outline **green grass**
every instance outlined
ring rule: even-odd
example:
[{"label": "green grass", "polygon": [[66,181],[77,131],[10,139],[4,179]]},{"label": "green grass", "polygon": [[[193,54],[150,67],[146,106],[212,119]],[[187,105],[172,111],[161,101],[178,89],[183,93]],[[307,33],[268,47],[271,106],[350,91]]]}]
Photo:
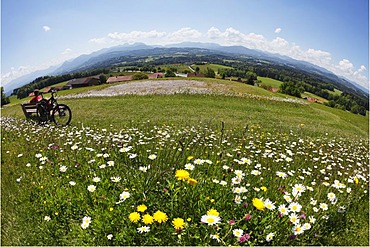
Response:
[{"label": "green grass", "polygon": [[277,80],[265,77],[257,77],[257,79],[262,81],[261,84],[263,84],[267,86],[270,86],[274,88],[279,88],[282,83],[282,82]]},{"label": "green grass", "polygon": [[215,71],[216,74],[219,69],[230,69],[233,67],[227,66],[216,64],[207,64],[201,65],[193,64],[192,67],[195,71],[196,67],[199,67],[201,73],[205,73],[207,70],[207,68],[209,68]]},{"label": "green grass", "polygon": [[323,102],[328,102],[328,100],[324,98],[321,97],[309,92],[304,92],[301,96],[302,98],[307,97],[308,97],[320,100]]},{"label": "green grass", "polygon": [[[334,135],[368,136],[368,118],[318,104],[295,104],[271,100],[271,97],[277,95],[257,87],[224,80],[218,80],[216,82],[229,86],[232,92],[250,95],[259,95],[268,99],[257,99],[248,96],[240,97],[194,95],[150,96],[132,96],[101,98],[65,99],[58,101],[70,106],[73,113],[72,125],[81,122],[91,125],[98,123],[102,126],[107,127],[111,125],[117,128],[121,128],[130,123],[139,123],[143,121],[150,121],[157,124],[192,125],[200,122],[220,125],[222,121],[229,127],[259,126],[268,131],[276,131],[294,129],[302,131],[309,135],[321,135],[327,133]],[[20,118],[24,117],[19,105],[13,105],[4,107],[2,112],[3,116],[15,116]],[[80,88],[73,92],[83,92],[93,88]],[[212,86],[215,80],[209,79],[203,79]],[[70,94],[72,90],[59,92],[61,93]],[[103,88],[108,85],[101,85],[94,88]],[[303,129],[299,126],[304,123]]]},{"label": "green grass", "polygon": [[[243,230],[249,237],[244,244],[251,245],[267,245],[266,236],[271,233],[275,235],[271,243],[275,245],[369,245],[368,205],[368,139],[358,138],[345,139],[324,135],[313,138],[296,129],[269,132],[255,126],[247,129],[213,128],[203,123],[185,127],[163,123],[157,125],[151,122],[135,123],[116,129],[99,122],[94,125],[84,122],[69,128],[53,128],[38,126],[13,119],[3,119],[2,124],[2,238],[1,245],[48,245],[52,246],[75,245],[218,245],[211,235],[218,236],[222,245],[237,245],[241,240],[234,236],[233,230]],[[276,209],[269,210],[267,202],[259,206],[253,202],[257,199],[270,200],[276,207],[289,204],[282,191],[288,192],[302,208],[298,215],[304,214],[300,224],[310,223],[304,233],[292,239],[292,224],[287,216],[279,217]],[[212,210],[221,217],[221,222],[215,226],[199,223]],[[154,223],[146,223],[141,220],[145,213],[156,219]],[[293,188],[306,186],[306,191],[296,196]],[[140,233],[137,229],[144,225],[150,226],[149,233]],[[328,193],[333,193],[337,200],[333,205],[327,198]],[[179,220],[181,229],[175,229],[173,223],[175,219]],[[84,217],[91,217],[91,222],[86,225],[82,225]],[[138,212],[139,205],[145,205],[146,213]],[[330,186],[342,183],[346,187],[341,189]],[[123,192],[130,197],[118,201]],[[327,211],[320,209],[322,202],[328,207]],[[165,213],[161,219],[156,216],[158,211]],[[235,190],[248,190],[239,196]],[[279,178],[278,172],[287,178]],[[263,212],[257,209],[265,206]],[[134,214],[138,215],[137,223]],[[109,240],[110,233],[114,237]]]},{"label": "green grass", "polygon": [[[225,87],[229,92],[240,96],[202,95],[158,95],[68,99],[58,101],[69,105],[73,112],[72,124],[66,128],[38,126],[31,122],[19,121],[25,118],[18,103],[2,108],[1,192],[2,196],[1,245],[48,245],[52,246],[77,245],[241,245],[231,231],[240,228],[251,237],[243,244],[254,245],[369,245],[368,156],[369,118],[317,104],[301,104],[282,101],[286,96],[240,83],[204,78],[209,87]],[[292,186],[303,183],[308,189],[294,201],[300,202],[305,219],[301,219],[302,224],[308,222],[310,215],[316,219],[311,228],[291,241],[292,226],[287,217],[278,217],[277,209],[260,211],[253,206],[253,198],[270,199],[277,207],[282,204],[289,205],[283,197],[282,191],[292,193]],[[149,233],[138,234],[137,228],[146,224],[132,222],[128,217],[142,204],[146,205],[148,214],[153,215],[158,210],[166,213],[168,221],[151,223]],[[221,220],[217,227],[200,224],[201,217],[213,208],[220,214]],[[198,182],[191,186],[188,179],[180,180],[176,177],[176,171],[184,169],[188,163],[194,165],[194,170],[188,170],[189,176]],[[59,92],[66,95],[93,89],[104,89],[109,84]],[[233,189],[243,185],[249,191],[242,194],[240,205]],[[232,181],[239,170],[246,174],[240,185],[233,185]],[[182,230],[175,230],[171,222],[176,218],[186,221]],[[83,216],[92,217],[92,223],[84,230],[81,226]],[[122,191],[130,192],[130,197],[120,204],[116,204]],[[338,198],[337,204],[331,204],[326,196],[332,191]],[[321,203],[328,203],[329,211],[315,210]],[[338,189],[331,186],[337,179],[347,187]],[[281,180],[275,173],[279,171],[292,174]],[[267,233],[276,234],[272,242],[266,242]],[[209,234],[218,234],[222,240],[218,244]],[[96,185],[96,191],[90,192],[86,189],[91,185]],[[112,177],[122,177],[118,183],[113,182]],[[338,213],[339,207],[345,207],[345,213]],[[252,175],[253,170],[260,171],[261,175]],[[93,182],[93,177],[99,177],[101,182]],[[248,221],[244,220],[248,213],[252,218]],[[108,166],[108,161],[114,161],[114,166]],[[113,234],[112,240],[108,240],[107,234]],[[157,155],[153,160],[148,157],[152,154]],[[226,186],[215,182],[226,181]],[[318,202],[313,206],[311,197]],[[63,166],[68,169],[64,172],[60,171]],[[75,186],[70,185],[71,181],[77,182]],[[46,222],[45,216],[52,219]],[[358,184],[353,180],[356,175]],[[228,224],[231,219],[235,224]]]},{"label": "green grass", "polygon": [[342,91],[338,90],[339,89],[334,89],[334,93],[332,92],[330,92],[331,94],[336,95],[341,95]]},{"label": "green grass", "polygon": [[173,68],[177,69],[178,73],[183,73],[181,72],[188,70],[186,71],[190,71],[190,68],[189,70],[188,65],[182,64],[163,64],[165,65],[160,65],[156,66],[157,70],[159,67],[163,70],[165,70]]}]

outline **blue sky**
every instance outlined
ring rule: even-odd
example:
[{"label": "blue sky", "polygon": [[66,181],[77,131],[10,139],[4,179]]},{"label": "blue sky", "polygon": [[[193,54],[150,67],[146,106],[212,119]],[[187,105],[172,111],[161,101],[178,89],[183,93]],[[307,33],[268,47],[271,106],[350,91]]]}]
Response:
[{"label": "blue sky", "polygon": [[223,45],[242,45],[246,47],[285,55],[316,64],[369,88],[369,0],[196,0],[140,0],[134,1],[118,0],[1,0],[1,82],[5,87],[13,79],[33,71],[61,63],[66,60],[107,47],[126,43],[143,42],[147,44],[162,45],[187,41],[214,42]]}]

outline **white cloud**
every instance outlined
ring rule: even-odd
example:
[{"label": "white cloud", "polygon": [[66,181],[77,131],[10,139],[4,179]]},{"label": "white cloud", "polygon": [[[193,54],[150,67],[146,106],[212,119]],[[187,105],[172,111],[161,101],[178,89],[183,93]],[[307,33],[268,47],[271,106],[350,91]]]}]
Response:
[{"label": "white cloud", "polygon": [[207,31],[206,36],[210,39],[217,39],[221,37],[222,36],[222,32],[217,28],[216,27],[212,27]]},{"label": "white cloud", "polygon": [[44,27],[43,25],[43,30],[46,32],[50,31],[52,29],[50,27],[45,25]]},{"label": "white cloud", "polygon": [[271,41],[270,46],[271,44],[271,49],[275,51],[280,51],[284,49],[288,50],[289,48],[289,42],[282,38],[278,37],[276,38],[275,39]]},{"label": "white cloud", "polygon": [[279,27],[277,28],[276,28],[274,32],[278,34],[279,33],[283,30]]},{"label": "white cloud", "polygon": [[72,51],[72,49],[68,48],[67,48],[60,54],[65,55],[69,55]]},{"label": "white cloud", "polygon": [[[161,38],[165,36],[167,34],[164,32],[159,32],[155,30],[153,30],[148,32],[140,31],[134,31],[127,33],[120,33],[116,32],[108,34],[108,38],[116,42],[125,43],[132,43],[137,42],[148,39],[152,39]],[[96,39],[99,40],[99,39],[100,38]]]},{"label": "white cloud", "polygon": [[174,32],[170,33],[169,33],[165,36],[169,39],[168,40],[175,42],[190,41],[196,40],[202,37],[203,36],[202,33],[197,30],[186,27],[187,28],[182,28]]},{"label": "white cloud", "polygon": [[103,44],[107,44],[107,42],[106,38],[102,37],[104,38],[93,38],[89,40],[90,43]]},{"label": "white cloud", "polygon": [[344,59],[340,61],[336,67],[340,70],[347,73],[351,74],[354,73],[354,65],[349,61],[350,60]]},{"label": "white cloud", "polygon": [[28,74],[33,72],[37,70],[35,67],[28,65],[24,66],[21,66],[17,68],[12,67],[10,71],[4,74],[1,74],[1,85],[5,87],[8,84],[13,80],[20,77]]}]

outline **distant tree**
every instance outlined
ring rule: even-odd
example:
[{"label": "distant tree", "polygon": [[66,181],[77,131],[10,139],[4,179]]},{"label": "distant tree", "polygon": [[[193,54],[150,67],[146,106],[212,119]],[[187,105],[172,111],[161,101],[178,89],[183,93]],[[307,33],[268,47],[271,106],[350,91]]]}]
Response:
[{"label": "distant tree", "polygon": [[304,89],[300,83],[289,82],[285,82],[280,85],[279,91],[282,93],[290,95],[301,98],[301,93],[305,92],[304,91]]},{"label": "distant tree", "polygon": [[247,84],[252,85],[254,85],[255,80],[257,80],[257,74],[251,71],[248,71],[246,74]]},{"label": "distant tree", "polygon": [[207,70],[205,74],[205,77],[214,78],[215,78],[215,73],[213,69],[207,67]]},{"label": "distant tree", "polygon": [[169,69],[167,69],[165,73],[165,77],[175,77],[176,76],[173,70]]},{"label": "distant tree", "polygon": [[360,112],[359,106],[355,103],[351,106],[350,110],[352,113],[357,114]]},{"label": "distant tree", "polygon": [[99,76],[100,82],[101,84],[105,84],[107,80],[106,76],[105,75],[101,75]]},{"label": "distant tree", "polygon": [[135,73],[132,77],[133,80],[137,80],[148,79],[148,75],[142,72],[139,72]]},{"label": "distant tree", "polygon": [[9,97],[6,97],[4,90],[3,86],[2,88],[1,86],[1,107],[4,105],[8,104],[9,103],[10,103]]}]

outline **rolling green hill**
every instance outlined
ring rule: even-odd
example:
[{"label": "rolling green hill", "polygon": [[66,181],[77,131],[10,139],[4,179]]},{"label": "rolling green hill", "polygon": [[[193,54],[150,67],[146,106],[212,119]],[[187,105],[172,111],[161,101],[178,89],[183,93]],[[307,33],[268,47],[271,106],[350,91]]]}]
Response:
[{"label": "rolling green hill", "polygon": [[[203,78],[197,80],[196,88],[209,89],[197,94],[191,92],[164,94],[87,97],[81,97],[91,90],[98,92],[118,91],[119,86],[131,86],[135,89],[162,81],[161,87],[180,82],[174,79],[132,82],[75,89],[60,92],[59,102],[69,105],[73,114],[71,126],[39,125],[32,121],[23,121],[24,117],[19,103],[5,106],[2,110],[1,128],[2,190],[2,245],[7,246],[65,246],[180,245],[184,246],[203,245],[239,245],[241,238],[236,238],[234,232],[243,230],[249,245],[310,246],[369,245],[368,157],[369,121],[366,117],[265,90],[261,88],[231,81]],[[305,230],[298,236],[292,235],[292,227]],[[299,217],[300,223],[292,223],[294,217]],[[283,215],[282,207],[290,214]],[[267,236],[274,239],[267,243]]]},{"label": "rolling green hill", "polygon": [[[319,135],[327,133],[335,135],[355,135],[368,136],[368,119],[362,116],[301,100],[303,104],[284,102],[283,99],[295,99],[285,95],[270,92],[260,88],[240,83],[230,81],[204,78],[199,80],[207,82],[210,88],[214,85],[224,85],[233,96],[176,95],[168,96],[155,95],[137,96],[122,96],[103,98],[61,99],[60,102],[70,105],[73,112],[73,124],[80,122],[91,124],[98,124],[106,127],[111,125],[120,128],[127,124],[151,121],[160,124],[191,125],[201,122],[214,125],[220,125],[222,121],[228,126],[242,128],[246,126],[258,126],[269,131],[274,131],[294,129],[298,129],[310,135]],[[23,119],[23,114],[18,104],[14,105],[6,106],[2,112],[2,116],[16,116]],[[61,96],[85,92],[92,89],[99,90],[110,86],[108,84],[92,87],[80,88],[59,92]],[[278,84],[273,80],[262,78],[264,82]],[[304,123],[304,128],[299,127]]]}]

